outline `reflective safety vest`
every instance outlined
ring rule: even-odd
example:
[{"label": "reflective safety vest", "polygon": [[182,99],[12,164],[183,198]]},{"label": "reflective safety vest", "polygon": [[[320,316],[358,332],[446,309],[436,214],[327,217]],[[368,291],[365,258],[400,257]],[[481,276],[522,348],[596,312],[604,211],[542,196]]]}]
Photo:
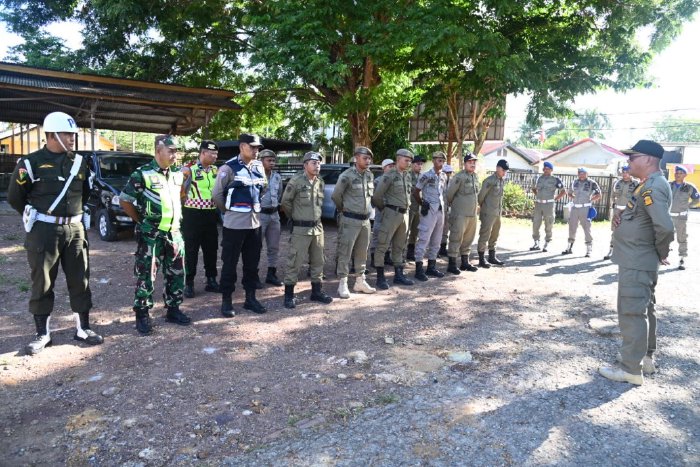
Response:
[{"label": "reflective safety vest", "polygon": [[208,171],[204,170],[201,164],[197,163],[190,167],[191,175],[189,181],[190,183],[186,201],[183,205],[188,208],[212,210],[217,209],[212,199],[212,191],[215,183],[217,172],[216,166],[211,165]]},{"label": "reflective safety vest", "polygon": [[[168,232],[172,230],[179,230],[182,216],[180,196],[181,187],[183,182],[183,173],[170,169],[168,178],[162,173],[152,169],[150,170],[142,170],[142,174],[144,182],[144,188],[143,195],[145,200],[144,213],[144,222],[150,224],[159,230]],[[150,221],[152,218],[154,221],[159,220],[159,224],[157,225]]]}]

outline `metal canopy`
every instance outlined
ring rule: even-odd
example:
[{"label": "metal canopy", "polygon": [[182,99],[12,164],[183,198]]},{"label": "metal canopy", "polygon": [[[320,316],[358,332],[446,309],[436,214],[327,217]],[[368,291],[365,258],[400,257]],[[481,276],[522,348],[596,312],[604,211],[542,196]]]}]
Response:
[{"label": "metal canopy", "polygon": [[56,71],[0,62],[0,121],[30,124],[41,124],[45,116],[52,111],[63,111],[73,116],[80,127],[100,129],[188,135],[207,125],[215,113],[221,109],[238,110],[242,108],[232,100],[236,94],[226,90],[190,87],[94,75],[89,75]]}]

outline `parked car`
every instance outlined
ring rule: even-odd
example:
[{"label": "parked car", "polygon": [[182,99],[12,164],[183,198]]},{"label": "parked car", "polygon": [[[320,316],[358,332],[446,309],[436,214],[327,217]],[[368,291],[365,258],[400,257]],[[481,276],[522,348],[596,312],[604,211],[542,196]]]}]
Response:
[{"label": "parked car", "polygon": [[[344,171],[351,167],[349,164],[322,164],[320,170],[320,177],[325,181],[324,198],[322,209],[322,218],[327,219],[337,219],[337,209],[333,201],[331,196],[334,190],[339,177]],[[381,166],[377,165],[371,165],[370,169],[374,175],[376,177],[382,174]],[[374,215],[374,210],[372,210],[370,216],[373,221]]]},{"label": "parked car", "polygon": [[152,161],[153,157],[147,154],[141,153],[110,151],[79,151],[84,157],[88,158],[88,164],[94,175],[92,191],[87,203],[91,213],[91,218],[102,240],[107,241],[115,241],[122,230],[133,229],[134,223],[119,205],[119,195],[126,184],[130,175],[135,169]]}]

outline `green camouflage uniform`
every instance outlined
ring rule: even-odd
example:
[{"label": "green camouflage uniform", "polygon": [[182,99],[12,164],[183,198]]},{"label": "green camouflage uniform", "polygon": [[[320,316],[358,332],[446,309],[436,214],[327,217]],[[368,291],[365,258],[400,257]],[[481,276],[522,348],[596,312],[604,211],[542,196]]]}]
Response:
[{"label": "green camouflage uniform", "polygon": [[154,159],[150,164],[141,167],[132,173],[127,184],[120,196],[120,200],[135,204],[142,220],[138,227],[140,231],[134,270],[137,280],[133,310],[150,310],[153,306],[153,283],[162,263],[165,281],[164,300],[167,307],[177,307],[182,303],[185,274],[184,267],[185,249],[180,227],[182,215],[180,192],[183,181],[183,174],[177,168],[161,169]]}]

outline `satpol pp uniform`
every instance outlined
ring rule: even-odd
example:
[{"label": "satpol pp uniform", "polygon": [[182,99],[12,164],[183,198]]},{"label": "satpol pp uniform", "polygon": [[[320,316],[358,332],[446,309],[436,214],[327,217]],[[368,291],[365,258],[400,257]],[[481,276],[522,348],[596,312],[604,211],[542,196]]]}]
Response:
[{"label": "satpol pp uniform", "polygon": [[[617,180],[613,187],[613,216],[611,222],[611,232],[615,230],[614,220],[616,215],[618,215],[625,209],[627,204],[631,198],[633,191],[638,187],[638,181],[631,178],[627,182],[623,179]],[[611,234],[611,239],[609,252],[604,257],[605,261],[612,257],[613,249],[613,239]],[[628,167],[622,167],[623,172],[628,171]]]},{"label": "satpol pp uniform", "polygon": [[[589,218],[589,211],[593,204],[592,198],[601,193],[598,183],[587,178],[584,180],[576,179],[571,185],[568,194],[572,199],[568,224],[569,228],[568,247],[562,254],[571,254],[579,223],[580,223],[584,231],[586,248],[586,257],[590,257],[592,251],[591,218]],[[584,168],[580,168],[579,173],[588,171]]]},{"label": "satpol pp uniform", "polygon": [[[540,230],[543,220],[545,228],[545,242],[542,249],[546,253],[548,245],[552,240],[552,231],[555,218],[555,208],[557,196],[563,188],[563,184],[560,178],[552,175],[540,175],[537,180],[535,185],[536,193],[534,201],[533,216],[533,235],[534,245],[529,249],[533,251],[539,250]],[[551,163],[544,162],[552,167]]]},{"label": "satpol pp uniform", "polygon": [[[271,172],[267,181],[267,185],[262,194],[261,201],[260,223],[261,235],[264,239],[267,252],[267,258],[268,268],[265,282],[272,285],[279,286],[284,285],[277,276],[277,267],[279,255],[279,248],[281,233],[281,225],[279,212],[279,208],[282,195],[282,180],[281,175],[277,172]],[[262,150],[258,156],[260,160],[270,157],[276,158],[276,154],[270,150]]]},{"label": "satpol pp uniform", "polygon": [[[501,260],[497,258],[495,250],[500,231],[502,209],[505,181],[505,177],[499,178],[495,172],[484,180],[478,195],[480,226],[478,244],[477,248],[479,256],[479,267],[485,268],[489,268],[491,264],[500,265],[504,264]],[[497,166],[506,171],[510,168],[507,161],[502,159],[498,161]],[[487,261],[484,257],[487,247],[489,253]]]},{"label": "satpol pp uniform", "polygon": [[[473,272],[479,269],[469,263],[469,257],[472,244],[476,235],[478,196],[480,185],[477,174],[462,170],[452,177],[449,182],[446,195],[446,201],[449,206],[450,224],[449,234],[448,251],[449,264],[448,271],[458,275],[461,269]],[[465,163],[470,160],[475,160],[476,156],[470,153],[463,158]],[[459,269],[455,268],[458,254],[461,258],[461,263]]]},{"label": "satpol pp uniform", "polygon": [[[416,267],[415,278],[425,282],[429,276],[440,278],[445,274],[436,268],[436,261],[441,242],[446,208],[443,195],[447,184],[447,177],[443,171],[436,173],[434,168],[431,169],[421,175],[416,185],[416,189],[420,191],[422,200],[419,225],[418,239],[415,252],[416,260]],[[423,258],[427,253],[428,265],[427,269],[423,271]],[[444,154],[440,153],[442,156],[434,154],[433,157],[440,157],[444,158]]]},{"label": "satpol pp uniform", "polygon": [[[678,269],[685,270],[685,259],[688,255],[687,238],[687,223],[690,206],[697,206],[700,202],[700,194],[697,189],[693,184],[685,182],[678,184],[671,180],[670,185],[672,196],[672,202],[670,212],[671,218],[673,222],[679,247],[680,264]],[[687,174],[687,169],[682,166],[676,166],[676,171],[680,171]]]}]

